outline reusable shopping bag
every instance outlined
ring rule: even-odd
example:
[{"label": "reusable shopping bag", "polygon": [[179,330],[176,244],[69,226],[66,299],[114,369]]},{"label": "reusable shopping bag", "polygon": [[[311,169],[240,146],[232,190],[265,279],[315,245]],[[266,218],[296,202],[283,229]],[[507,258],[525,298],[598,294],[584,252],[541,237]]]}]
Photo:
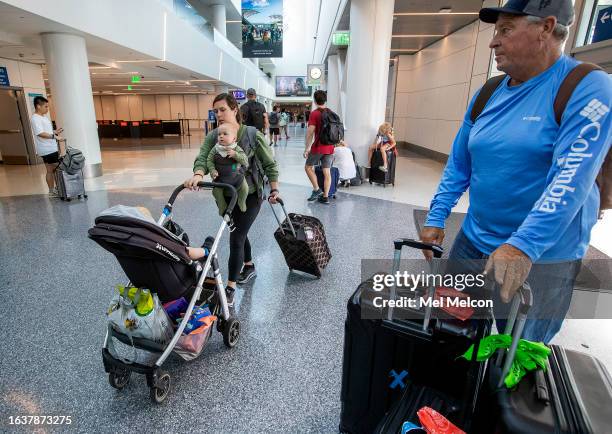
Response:
[{"label": "reusable shopping bag", "polygon": [[144,338],[162,344],[166,343],[173,337],[173,329],[170,321],[159,300],[158,296],[147,289],[131,287],[118,286],[107,311],[107,319],[111,326],[117,331],[130,337]]}]

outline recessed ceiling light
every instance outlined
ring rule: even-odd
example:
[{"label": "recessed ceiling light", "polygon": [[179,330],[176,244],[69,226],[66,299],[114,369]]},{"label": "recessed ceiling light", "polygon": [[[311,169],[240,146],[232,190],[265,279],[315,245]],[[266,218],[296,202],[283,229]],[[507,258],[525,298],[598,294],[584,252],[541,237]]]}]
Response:
[{"label": "recessed ceiling light", "polygon": [[441,9],[440,7],[439,13],[445,13],[447,14],[452,12],[452,8],[450,7],[442,7]]}]

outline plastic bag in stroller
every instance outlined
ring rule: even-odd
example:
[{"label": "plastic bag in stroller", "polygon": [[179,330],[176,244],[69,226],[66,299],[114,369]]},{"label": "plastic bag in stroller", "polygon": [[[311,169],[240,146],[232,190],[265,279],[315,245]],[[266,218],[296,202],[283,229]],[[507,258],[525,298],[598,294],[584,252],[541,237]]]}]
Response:
[{"label": "plastic bag in stroller", "polygon": [[[217,254],[219,240],[231,221],[230,216],[237,200],[237,193],[234,187],[227,184],[211,182],[201,182],[197,185],[202,189],[223,188],[231,194],[231,199],[215,237],[207,237],[205,244],[208,254],[204,260],[191,260],[187,252],[187,237],[170,231],[179,225],[170,224],[175,200],[184,187],[180,185],[173,192],[157,222],[149,218],[141,218],[132,211],[104,213],[95,219],[95,224],[88,232],[89,237],[105,249],[114,254],[129,280],[128,286],[146,288],[162,302],[174,300],[184,296],[189,302],[183,317],[168,343],[124,333],[109,323],[102,351],[104,367],[112,387],[121,390],[128,384],[132,371],[145,375],[153,403],[162,403],[170,391],[170,375],[161,368],[172,352],[181,352],[181,344],[185,344],[184,331],[197,305],[209,304],[211,313],[206,330],[201,330],[203,336],[188,339],[197,351],[194,356],[198,355],[203,345],[212,332],[212,322],[216,321],[218,331],[222,332],[225,345],[231,348],[237,344],[240,332],[240,323],[229,310]],[[120,358],[113,352],[113,338],[132,347],[155,354],[157,358],[154,364],[146,364]]]}]

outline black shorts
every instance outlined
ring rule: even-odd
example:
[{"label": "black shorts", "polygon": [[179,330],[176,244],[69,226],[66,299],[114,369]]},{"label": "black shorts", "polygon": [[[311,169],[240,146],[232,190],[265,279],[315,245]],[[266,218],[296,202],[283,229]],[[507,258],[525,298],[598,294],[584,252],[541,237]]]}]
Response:
[{"label": "black shorts", "polygon": [[278,135],[280,134],[280,130],[277,126],[277,128],[272,128],[271,126],[270,130],[270,134],[273,135]]},{"label": "black shorts", "polygon": [[55,164],[59,162],[59,155],[58,151],[53,153],[42,156],[43,162],[46,164]]}]

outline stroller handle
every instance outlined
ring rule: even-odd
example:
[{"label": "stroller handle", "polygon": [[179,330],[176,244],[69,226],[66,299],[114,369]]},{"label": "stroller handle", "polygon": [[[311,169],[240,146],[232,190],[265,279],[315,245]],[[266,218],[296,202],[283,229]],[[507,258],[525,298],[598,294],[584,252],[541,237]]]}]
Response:
[{"label": "stroller handle", "polygon": [[[231,214],[236,204],[237,200],[237,190],[233,185],[224,183],[212,182],[206,182],[202,181],[198,183],[198,187],[207,189],[211,189],[217,187],[222,188],[229,191],[231,195],[230,202],[226,210],[226,214]],[[186,188],[183,184],[176,187],[169,199],[167,204],[164,208],[164,214],[169,215],[172,210],[174,203],[180,192]]]}]

